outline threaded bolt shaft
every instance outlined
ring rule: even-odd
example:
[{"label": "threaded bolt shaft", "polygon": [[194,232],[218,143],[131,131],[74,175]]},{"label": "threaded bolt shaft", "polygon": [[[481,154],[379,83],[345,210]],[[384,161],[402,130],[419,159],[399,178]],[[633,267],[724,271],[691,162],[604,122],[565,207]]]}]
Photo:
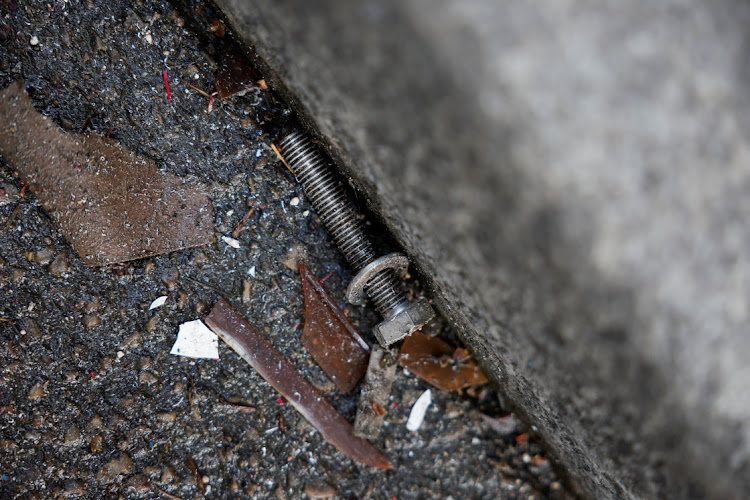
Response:
[{"label": "threaded bolt shaft", "polygon": [[[323,155],[306,134],[295,132],[284,137],[279,144],[281,154],[297,178],[314,208],[321,218],[349,263],[356,273],[377,259],[377,255],[344,191]],[[384,269],[375,275],[365,287],[365,291],[381,314],[387,319],[409,305],[399,286],[399,278],[393,269]]]}]

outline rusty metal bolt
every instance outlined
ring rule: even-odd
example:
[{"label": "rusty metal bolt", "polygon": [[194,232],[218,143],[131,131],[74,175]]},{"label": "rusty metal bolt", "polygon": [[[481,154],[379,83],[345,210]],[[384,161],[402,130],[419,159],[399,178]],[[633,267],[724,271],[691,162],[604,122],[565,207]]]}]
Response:
[{"label": "rusty metal bolt", "polygon": [[279,143],[280,153],[294,173],[314,208],[323,221],[356,274],[347,292],[348,300],[354,304],[361,304],[366,296],[372,300],[384,319],[373,331],[380,344],[387,346],[409,335],[429,321],[435,315],[432,307],[423,299],[412,304],[406,299],[399,285],[399,272],[404,272],[408,266],[408,259],[399,253],[378,257],[342,187],[334,172],[329,166],[329,161],[305,133],[294,132],[285,136]]}]

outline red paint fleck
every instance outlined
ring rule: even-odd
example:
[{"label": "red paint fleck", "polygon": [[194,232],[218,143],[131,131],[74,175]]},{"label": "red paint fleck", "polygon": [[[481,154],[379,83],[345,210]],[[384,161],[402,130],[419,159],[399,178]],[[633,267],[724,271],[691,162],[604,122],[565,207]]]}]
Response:
[{"label": "red paint fleck", "polygon": [[170,99],[171,101],[172,96],[169,84],[167,70],[163,71],[163,78],[167,95],[169,101]]},{"label": "red paint fleck", "polygon": [[93,369],[89,369],[88,373],[91,379],[94,379],[96,376],[96,374],[94,370]]},{"label": "red paint fleck", "polygon": [[394,408],[398,408],[398,406],[397,402],[394,401],[392,404],[393,409]]},{"label": "red paint fleck", "polygon": [[283,398],[279,397],[276,400],[277,403],[279,404],[283,404],[284,402]]},{"label": "red paint fleck", "polygon": [[78,170],[82,170],[82,166],[79,164],[75,165],[74,168]]},{"label": "red paint fleck", "polygon": [[331,272],[328,273],[323,277],[318,280],[320,283],[324,283],[327,280],[334,274],[332,270]]},{"label": "red paint fleck", "polygon": [[4,188],[0,188],[0,194],[3,194],[3,196],[6,192]]},{"label": "red paint fleck", "polygon": [[528,439],[528,435],[527,433],[524,433],[520,434],[515,437],[516,442],[520,442]]}]

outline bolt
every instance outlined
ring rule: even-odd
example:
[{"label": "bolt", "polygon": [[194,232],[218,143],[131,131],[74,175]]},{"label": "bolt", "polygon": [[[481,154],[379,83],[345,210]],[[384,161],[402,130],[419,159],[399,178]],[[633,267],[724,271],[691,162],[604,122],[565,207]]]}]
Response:
[{"label": "bolt", "polygon": [[354,210],[332,169],[328,167],[329,161],[305,133],[294,132],[285,136],[279,143],[280,153],[297,178],[315,209],[356,274],[349,287],[347,294],[349,301],[354,304],[362,304],[365,295],[369,297],[385,320],[373,329],[379,342],[385,346],[402,339],[425,324],[435,315],[429,304],[422,299],[410,305],[400,288],[398,271],[405,271],[408,264],[407,258],[399,253],[378,257],[361,224],[359,216]]}]

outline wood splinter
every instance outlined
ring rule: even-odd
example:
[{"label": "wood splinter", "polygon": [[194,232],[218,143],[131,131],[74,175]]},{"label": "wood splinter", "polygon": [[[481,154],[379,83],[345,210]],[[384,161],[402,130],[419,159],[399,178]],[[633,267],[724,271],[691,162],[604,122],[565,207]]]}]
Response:
[{"label": "wood splinter", "polygon": [[391,463],[368,441],[354,435],[351,424],[333,408],[327,400],[305,379],[298,373],[287,359],[281,356],[263,336],[253,327],[224,299],[220,299],[205,320],[206,324],[278,391],[312,424],[320,431],[323,437],[340,451],[354,460],[377,468],[392,469]]}]

